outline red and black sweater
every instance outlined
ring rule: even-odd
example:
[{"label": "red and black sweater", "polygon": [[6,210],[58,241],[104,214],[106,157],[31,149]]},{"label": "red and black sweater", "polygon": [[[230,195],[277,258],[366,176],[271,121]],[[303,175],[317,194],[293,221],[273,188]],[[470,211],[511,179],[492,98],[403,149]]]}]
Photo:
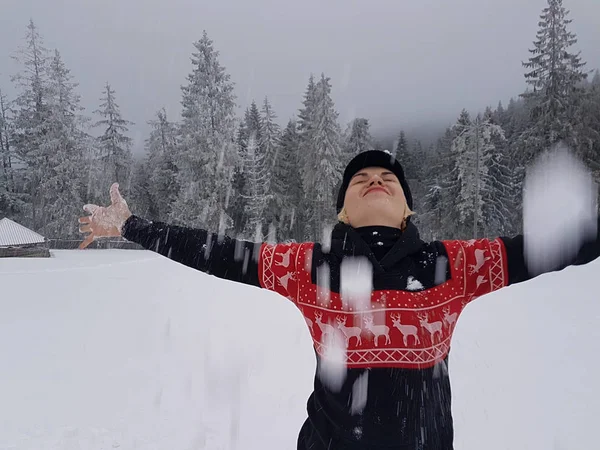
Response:
[{"label": "red and black sweater", "polygon": [[[452,334],[462,310],[474,299],[503,287],[532,278],[525,264],[522,236],[508,238],[422,242],[415,226],[410,224],[404,232],[386,227],[372,227],[356,229],[340,223],[334,228],[328,248],[312,242],[271,244],[241,241],[200,230],[150,222],[132,215],[123,228],[125,238],[180,263],[218,277],[274,291],[289,299],[300,309],[312,335],[317,361],[314,389],[307,403],[308,417],[299,434],[298,450],[376,449],[447,450],[453,449],[453,427],[448,362]],[[340,342],[347,370],[341,384],[330,383],[321,370],[331,351],[339,353]],[[600,255],[598,239],[585,244],[575,259],[553,269],[590,262]],[[351,286],[366,273],[371,274],[370,299]]]}]

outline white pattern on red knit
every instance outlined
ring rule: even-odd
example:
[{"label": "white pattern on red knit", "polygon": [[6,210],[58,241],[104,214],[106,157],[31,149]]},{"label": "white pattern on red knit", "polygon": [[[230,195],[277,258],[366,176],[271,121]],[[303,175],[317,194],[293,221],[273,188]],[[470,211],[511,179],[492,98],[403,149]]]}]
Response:
[{"label": "white pattern on red knit", "polygon": [[273,259],[276,246],[267,245],[262,248],[262,264],[263,274],[262,281],[264,288],[270,290],[274,290],[275,284],[275,276],[273,272],[272,267]]},{"label": "white pattern on red knit", "polygon": [[338,293],[330,292],[323,301],[317,298],[317,288],[311,281],[312,243],[294,244],[263,245],[259,266],[259,278],[263,287],[277,292],[293,301],[303,313],[318,354],[325,358],[329,348],[323,343],[328,336],[346,344],[346,360],[348,367],[383,367],[420,368],[431,367],[445,358],[448,353],[453,332],[460,314],[466,305],[475,298],[499,289],[507,284],[507,271],[505,251],[501,240],[480,239],[468,241],[444,241],[453,277],[444,283],[423,291],[380,290],[372,293],[370,306],[366,309],[353,311]]}]

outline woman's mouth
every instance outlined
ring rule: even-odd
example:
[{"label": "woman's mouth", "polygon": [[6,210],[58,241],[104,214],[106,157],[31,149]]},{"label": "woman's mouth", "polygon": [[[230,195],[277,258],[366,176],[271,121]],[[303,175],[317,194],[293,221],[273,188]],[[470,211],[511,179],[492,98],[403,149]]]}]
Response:
[{"label": "woman's mouth", "polygon": [[384,188],[380,187],[376,187],[368,190],[365,194],[366,195],[367,195],[373,192],[382,192],[388,194],[388,193]]}]

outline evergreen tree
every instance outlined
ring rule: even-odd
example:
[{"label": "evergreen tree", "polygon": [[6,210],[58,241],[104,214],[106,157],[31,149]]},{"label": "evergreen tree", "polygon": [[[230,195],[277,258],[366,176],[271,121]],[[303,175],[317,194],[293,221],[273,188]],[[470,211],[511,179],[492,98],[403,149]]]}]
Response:
[{"label": "evergreen tree", "polygon": [[101,100],[100,108],[93,112],[102,118],[95,123],[93,127],[101,127],[105,130],[98,140],[98,157],[100,173],[99,193],[104,192],[108,186],[114,182],[120,183],[124,191],[128,190],[130,184],[133,161],[131,151],[132,139],[127,136],[128,126],[134,124],[122,118],[115,96],[115,92],[107,82]]},{"label": "evergreen tree", "polygon": [[582,100],[578,111],[575,129],[577,135],[579,139],[579,154],[587,165],[591,170],[596,182],[600,182],[600,72],[596,71],[594,76],[589,84],[586,88],[586,94]]},{"label": "evergreen tree", "polygon": [[429,168],[429,174],[426,184],[426,193],[423,202],[423,207],[418,217],[422,218],[422,223],[419,228],[422,235],[427,239],[432,240],[439,240],[443,234],[443,224],[442,220],[445,212],[443,201],[443,192],[442,180],[446,174],[442,159],[446,156],[442,153],[440,144],[434,145],[431,151],[431,158]]},{"label": "evergreen tree", "polygon": [[[483,118],[482,131],[486,133],[490,131],[489,139],[484,137],[483,142],[489,140],[490,159],[488,168],[489,188],[483,190],[483,203],[482,213],[484,229],[482,234],[487,237],[513,235],[520,232],[518,209],[520,200],[520,193],[511,162],[507,141],[495,113],[488,107]],[[499,126],[499,128],[489,128],[487,124]]]},{"label": "evergreen tree", "polygon": [[410,155],[408,146],[408,142],[404,131],[402,130],[399,135],[397,140],[395,144],[395,158],[405,167],[407,163],[410,159]]},{"label": "evergreen tree", "polygon": [[[415,139],[410,151],[405,153],[407,159],[402,163],[404,168],[405,174],[410,186],[414,201],[413,208],[414,212],[418,213],[424,209],[425,198],[428,192],[428,188],[426,179],[427,175],[426,165],[428,159],[420,141]],[[419,214],[416,214],[413,219],[415,224],[420,227],[423,225]]]},{"label": "evergreen tree", "polygon": [[416,138],[412,146],[411,157],[411,167],[409,167],[411,176],[415,179],[419,181],[423,181],[424,175],[424,167],[423,163],[425,160],[425,153],[421,142]]},{"label": "evergreen tree", "polygon": [[[415,140],[411,148],[408,142],[405,132],[401,131],[395,144],[395,157],[402,165],[407,179],[413,181],[420,180],[421,176],[420,169],[423,162],[422,160],[417,160],[415,151],[422,155],[421,143]],[[418,195],[414,195],[415,199]]]},{"label": "evergreen tree", "polygon": [[272,205],[278,212],[276,219],[278,236],[282,239],[302,240],[302,213],[301,206],[304,200],[302,184],[299,168],[299,137],[295,121],[290,120],[284,130],[280,141],[279,152],[274,165],[271,180]]},{"label": "evergreen tree", "polygon": [[227,212],[231,191],[231,185],[236,165],[239,164],[235,138],[236,124],[234,112],[235,103],[234,86],[224,68],[219,62],[219,52],[214,49],[212,41],[204,31],[202,38],[194,44],[196,50],[192,55],[193,72],[187,76],[188,84],[182,87],[182,122],[180,127],[179,144],[175,163],[178,169],[177,178],[180,191],[171,211],[171,220],[177,221],[217,232],[223,233],[232,227],[233,223]]},{"label": "evergreen tree", "polygon": [[40,182],[41,201],[42,230],[47,237],[64,238],[75,238],[79,236],[77,219],[81,214],[81,206],[85,189],[83,184],[85,146],[85,135],[83,128],[88,119],[81,115],[80,96],[76,93],[77,83],[72,81],[72,76],[62,60],[59,52],[55,49],[55,54],[50,64],[49,73],[48,127],[42,143],[43,152],[46,156],[44,164],[45,177]]},{"label": "evergreen tree", "polygon": [[585,64],[581,59],[580,53],[571,53],[568,49],[577,42],[576,35],[568,30],[568,26],[572,21],[567,18],[569,12],[562,6],[562,0],[548,0],[548,6],[544,8],[540,17],[539,27],[533,49],[530,49],[531,57],[523,65],[529,71],[525,73],[526,81],[533,89],[521,95],[528,101],[531,114],[531,123],[526,135],[526,152],[523,156],[525,166],[540,152],[562,139],[577,148],[578,140],[574,133],[574,127],[576,123],[576,113],[583,94],[582,82],[588,76],[582,69]]},{"label": "evergreen tree", "polygon": [[451,147],[454,134],[449,127],[443,136],[435,144],[428,167],[426,179],[426,192],[422,212],[416,217],[423,216],[421,226],[423,230],[423,235],[427,236],[430,240],[449,239],[457,236],[458,213],[455,204],[459,188]]},{"label": "evergreen tree", "polygon": [[250,136],[244,156],[244,168],[246,179],[246,185],[247,189],[244,195],[247,201],[246,206],[246,213],[247,219],[244,235],[247,239],[253,239],[257,242],[261,242],[264,236],[263,227],[265,210],[270,199],[268,192],[268,187],[269,177],[266,168],[265,155],[260,151],[258,143],[253,136]]},{"label": "evergreen tree", "polygon": [[458,210],[461,226],[458,231],[466,237],[470,231],[472,238],[478,238],[490,220],[484,213],[485,200],[490,201],[494,198],[492,193],[493,185],[490,173],[491,160],[495,149],[494,142],[495,136],[504,140],[504,132],[499,126],[483,120],[479,115],[473,123],[464,109],[455,127],[456,136],[452,143],[452,151],[455,156],[455,161],[460,189],[456,204]]},{"label": "evergreen tree", "polygon": [[[303,111],[301,142],[304,147],[302,150],[305,157],[303,171],[303,185],[306,195],[313,205],[307,205],[310,209],[311,214],[307,224],[307,234],[315,239],[327,235],[327,229],[336,222],[335,203],[336,205],[335,191],[339,184],[342,170],[341,164],[340,127],[337,121],[338,114],[335,110],[331,94],[330,79],[323,74],[314,89],[314,95],[310,100],[309,108],[310,115]],[[309,123],[307,119],[312,119]]]},{"label": "evergreen tree", "polygon": [[16,188],[15,171],[13,165],[16,161],[12,145],[13,136],[12,123],[12,119],[6,98],[0,89],[0,216],[8,216],[13,217],[19,213],[23,208],[23,202]]},{"label": "evergreen tree", "polygon": [[[299,150],[300,171],[304,181],[304,174],[308,171],[314,171],[315,160],[311,160],[313,150],[311,147],[314,136],[314,130],[316,122],[315,112],[316,106],[316,85],[314,77],[311,73],[308,83],[307,88],[304,95],[303,106],[300,110],[298,116]],[[304,185],[305,191],[307,186]]]},{"label": "evergreen tree", "polygon": [[[246,207],[246,200],[244,196],[246,182],[243,164],[244,158],[246,151],[249,134],[245,117],[239,122],[236,140],[237,151],[239,155],[238,163],[235,167],[231,185],[230,196],[227,209],[227,214],[231,217],[232,225],[237,235],[242,236],[247,219],[245,215]],[[250,111],[247,108],[246,118]]]},{"label": "evergreen tree", "polygon": [[147,202],[150,219],[166,221],[171,212],[171,207],[178,195],[177,174],[177,168],[174,162],[175,153],[177,148],[177,130],[175,125],[168,120],[166,110],[163,108],[156,113],[156,119],[149,122],[152,128],[150,135],[146,142],[146,149],[148,156],[146,167],[137,167],[138,180],[146,170],[148,185],[147,189],[149,198]]},{"label": "evergreen tree", "polygon": [[246,110],[245,120],[246,130],[246,144],[251,136],[260,147],[262,140],[262,134],[261,136],[262,128],[262,121],[260,112],[258,107],[255,101],[253,100],[249,109]]},{"label": "evergreen tree", "polygon": [[370,127],[368,119],[362,118],[355,118],[348,126],[348,131],[347,129],[344,148],[342,165],[344,166],[351,161],[353,157],[362,152],[372,149],[373,138],[370,134],[369,127]]},{"label": "evergreen tree", "polygon": [[149,160],[139,159],[135,159],[133,163],[132,174],[132,184],[129,197],[130,208],[134,210],[141,216],[151,218],[158,218],[158,208],[155,202],[156,196],[156,192],[151,180],[153,168]]},{"label": "evergreen tree", "polygon": [[26,207],[24,224],[29,226],[35,230],[40,230],[43,224],[43,220],[41,212],[42,204],[42,198],[41,183],[47,174],[45,160],[48,155],[44,155],[43,141],[48,129],[49,107],[49,87],[48,76],[50,56],[34,23],[30,21],[27,28],[26,45],[20,49],[15,59],[24,69],[12,78],[20,92],[15,100],[16,112],[13,122],[13,145],[16,154],[26,169],[23,174],[23,185],[22,189],[25,195]]},{"label": "evergreen tree", "polygon": [[244,234],[247,230],[247,221],[246,212],[248,209],[248,189],[245,171],[243,166],[246,156],[246,151],[249,139],[252,138],[258,147],[257,151],[262,152],[262,121],[261,114],[254,99],[249,108],[246,109],[244,117],[239,125],[237,133],[237,148],[239,156],[238,163],[235,168],[231,188],[231,196],[228,203],[227,213],[231,218],[233,227],[240,236]]},{"label": "evergreen tree", "polygon": [[281,131],[280,127],[276,122],[277,116],[274,111],[267,98],[265,97],[261,111],[259,132],[258,137],[259,146],[265,157],[265,161],[269,167],[268,170],[270,172],[277,158],[279,145],[279,141],[281,137]]},{"label": "evergreen tree", "polygon": [[249,113],[249,111],[247,108],[245,114],[246,117],[242,118],[239,122],[238,127],[236,134],[236,141],[238,148],[240,154],[244,152],[246,147],[247,140],[249,135],[248,130],[246,123],[246,118]]},{"label": "evergreen tree", "polygon": [[[280,147],[281,131],[280,127],[275,121],[277,117],[267,98],[265,97],[261,111],[260,132],[260,137],[259,148],[264,157],[265,171],[267,178],[267,182],[266,191],[273,194],[272,183],[273,185],[273,172],[278,159],[280,158]],[[279,215],[279,210],[278,203],[274,195],[271,195],[267,206],[264,212],[264,218],[265,226],[270,227],[273,231],[277,226],[277,218]],[[273,240],[273,235],[269,237]],[[262,230],[266,233],[268,230]]]}]

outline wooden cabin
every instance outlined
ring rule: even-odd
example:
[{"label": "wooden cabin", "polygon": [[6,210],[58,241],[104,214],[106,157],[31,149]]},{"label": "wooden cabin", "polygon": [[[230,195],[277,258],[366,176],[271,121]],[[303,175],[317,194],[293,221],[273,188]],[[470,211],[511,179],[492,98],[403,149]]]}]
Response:
[{"label": "wooden cabin", "polygon": [[46,239],[41,235],[7,218],[0,219],[0,258],[5,257],[50,257],[49,245]]}]

